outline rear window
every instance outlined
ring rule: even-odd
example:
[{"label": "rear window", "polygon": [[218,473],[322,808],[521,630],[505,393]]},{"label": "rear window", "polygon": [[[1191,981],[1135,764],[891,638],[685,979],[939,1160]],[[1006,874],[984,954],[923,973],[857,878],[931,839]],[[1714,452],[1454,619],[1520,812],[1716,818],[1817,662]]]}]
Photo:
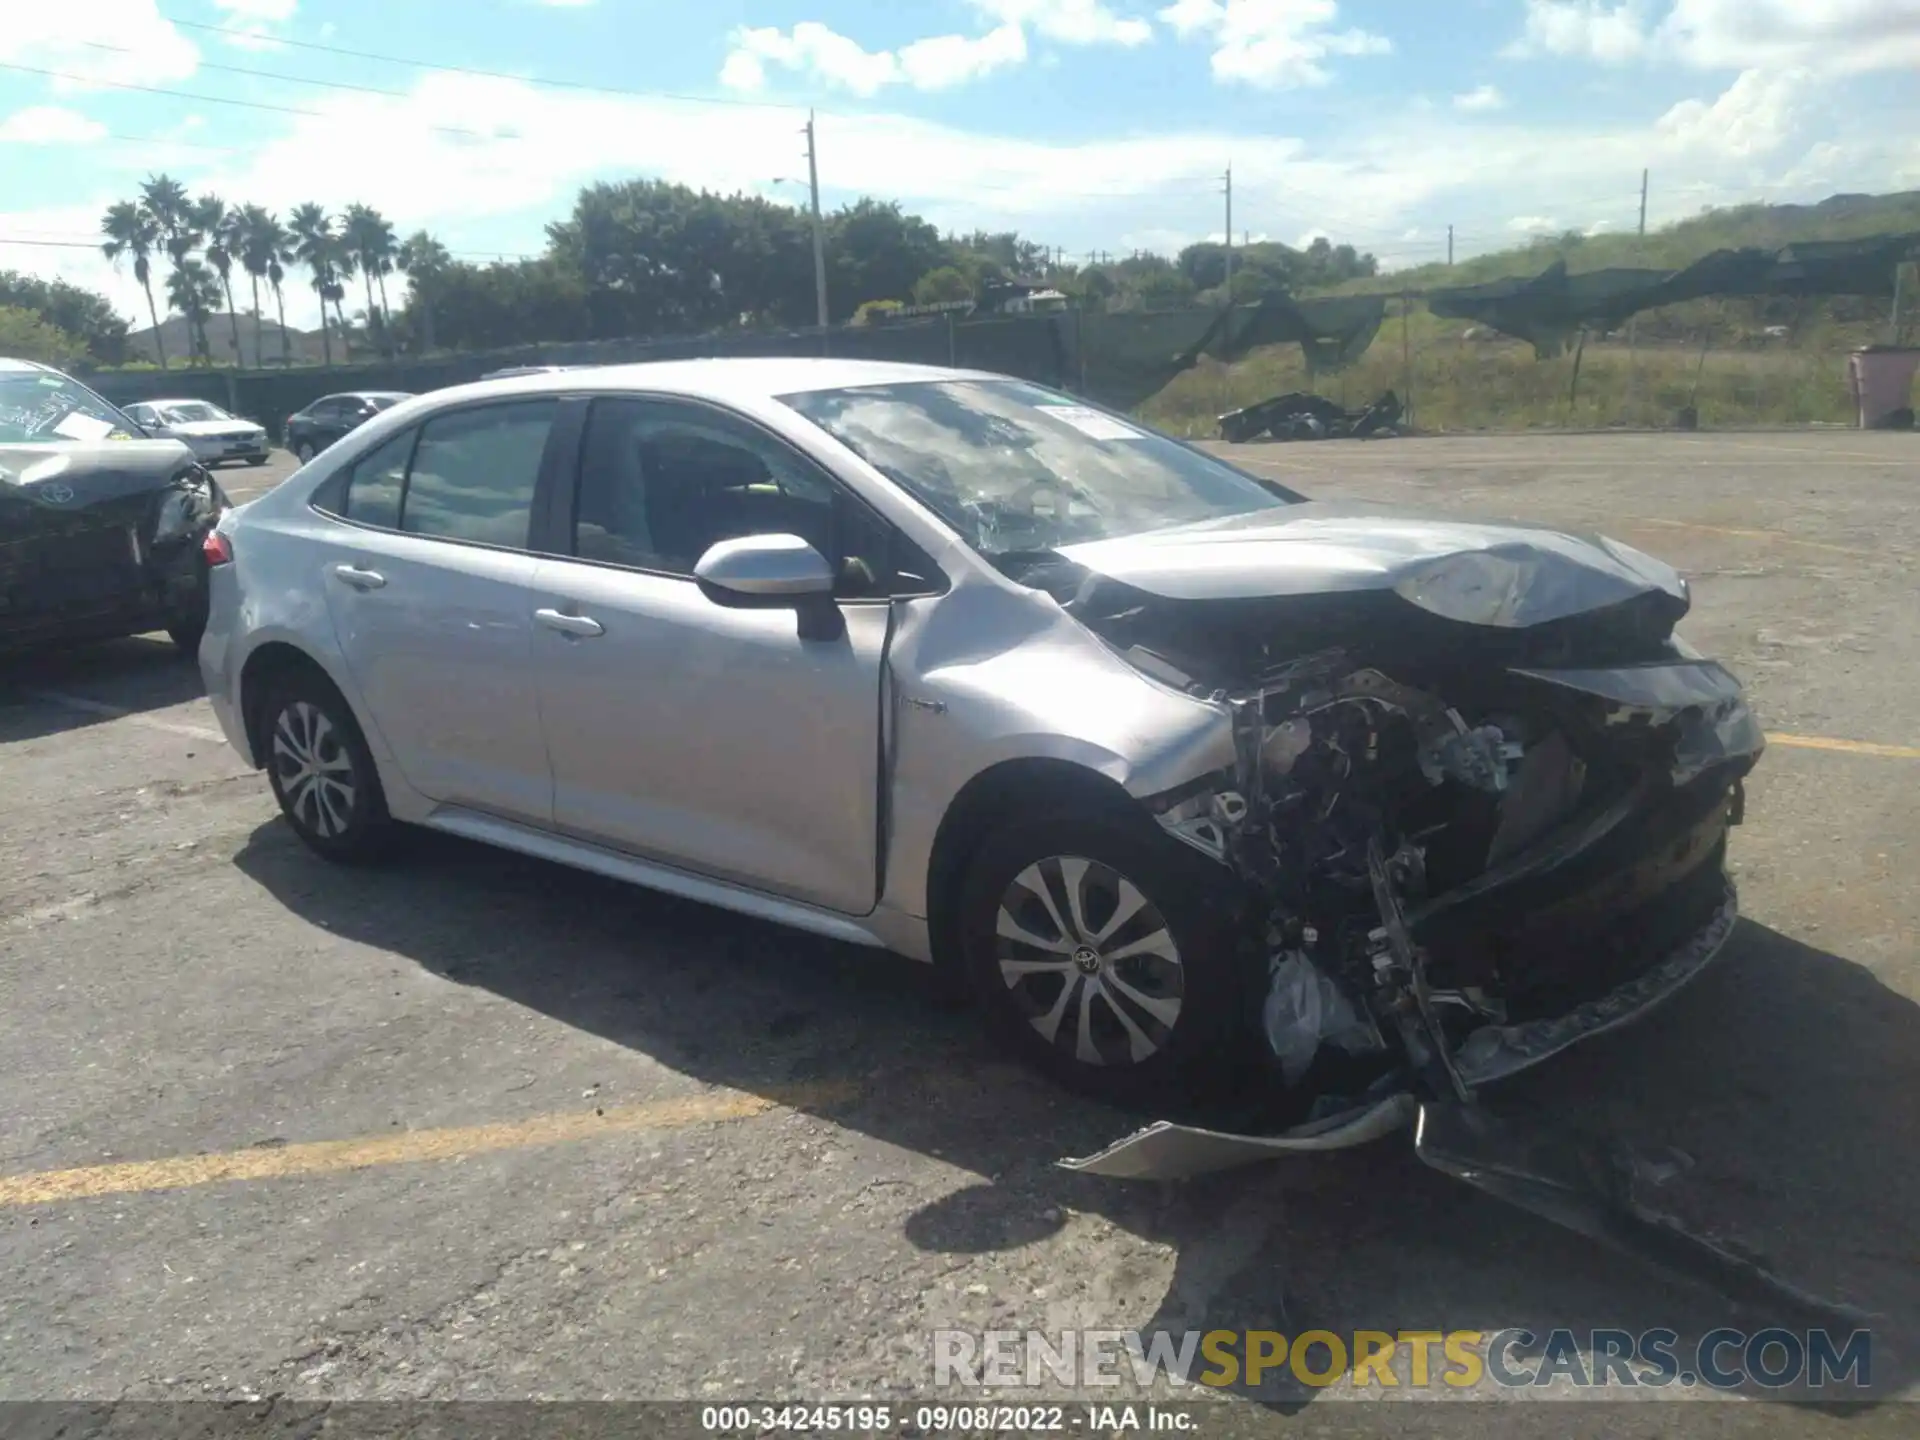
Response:
[{"label": "rear window", "polygon": [[513,547],[526,546],[535,489],[548,436],[557,407],[556,401],[541,400],[492,406],[437,417],[423,426],[408,474],[401,514],[401,528],[412,533]]}]

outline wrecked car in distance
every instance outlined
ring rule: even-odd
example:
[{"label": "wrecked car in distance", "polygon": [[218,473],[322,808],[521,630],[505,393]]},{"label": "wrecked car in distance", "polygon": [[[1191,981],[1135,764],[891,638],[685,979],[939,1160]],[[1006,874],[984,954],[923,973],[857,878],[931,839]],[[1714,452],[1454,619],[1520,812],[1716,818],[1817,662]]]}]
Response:
[{"label": "wrecked car in distance", "polygon": [[139,424],[73,378],[35,362],[0,358],[0,653],[165,630],[183,652],[196,653],[207,612],[207,569],[202,543],[230,501],[191,448],[178,438],[148,438]]},{"label": "wrecked car in distance", "polygon": [[290,826],[323,856],[366,859],[404,822],[443,830],[949,967],[1005,1044],[1069,1086],[1166,1120],[1085,1166],[1119,1175],[1199,1169],[1270,1151],[1351,1143],[1406,1121],[1409,1098],[1461,1096],[1635,1016],[1685,983],[1720,950],[1737,913],[1724,850],[1763,737],[1732,674],[1679,640],[1690,592],[1670,566],[1610,539],[1305,499],[1123,417],[1033,384],[985,373],[795,357],[616,366],[458,387],[399,403],[219,527],[203,671],[226,735],[269,779]]}]

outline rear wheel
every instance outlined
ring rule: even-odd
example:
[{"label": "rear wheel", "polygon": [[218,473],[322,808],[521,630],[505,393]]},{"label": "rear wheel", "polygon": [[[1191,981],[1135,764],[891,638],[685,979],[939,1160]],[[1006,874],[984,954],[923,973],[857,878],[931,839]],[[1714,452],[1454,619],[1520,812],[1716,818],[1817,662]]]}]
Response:
[{"label": "rear wheel", "polygon": [[265,464],[268,457],[263,455],[248,457],[246,463],[250,466],[261,466]]},{"label": "rear wheel", "polygon": [[341,863],[358,863],[378,858],[387,848],[393,827],[373,758],[351,709],[334,686],[317,672],[296,671],[274,679],[262,700],[258,732],[271,787],[285,818],[304,843],[324,857]]},{"label": "rear wheel", "polygon": [[1148,818],[1115,806],[1111,812],[1065,813],[1009,822],[982,842],[963,882],[960,910],[963,960],[969,984],[999,1040],[1069,1088],[1110,1103],[1173,1113],[1232,1074],[1251,1028],[1247,1025],[1239,939],[1240,905],[1222,870],[1159,832]]},{"label": "rear wheel", "polygon": [[317,453],[312,441],[302,440],[294,446],[294,453],[299,462],[303,465],[311,462]]}]

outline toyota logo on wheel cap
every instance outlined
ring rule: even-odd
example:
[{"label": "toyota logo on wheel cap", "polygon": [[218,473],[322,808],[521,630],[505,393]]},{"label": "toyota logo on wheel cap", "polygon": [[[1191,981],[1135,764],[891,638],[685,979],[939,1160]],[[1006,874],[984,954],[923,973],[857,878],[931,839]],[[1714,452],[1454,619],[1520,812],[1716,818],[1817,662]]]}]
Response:
[{"label": "toyota logo on wheel cap", "polygon": [[75,497],[75,493],[72,487],[62,482],[55,482],[38,487],[37,494],[50,504],[64,505],[72,502]]}]

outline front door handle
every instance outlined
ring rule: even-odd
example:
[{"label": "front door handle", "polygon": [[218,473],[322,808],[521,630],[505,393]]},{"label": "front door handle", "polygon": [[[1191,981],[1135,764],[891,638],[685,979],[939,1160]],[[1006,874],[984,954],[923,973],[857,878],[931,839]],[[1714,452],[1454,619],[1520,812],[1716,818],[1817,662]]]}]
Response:
[{"label": "front door handle", "polygon": [[579,637],[595,637],[605,634],[604,626],[590,617],[568,614],[552,609],[544,608],[534,611],[535,620],[548,628],[570,636]]},{"label": "front door handle", "polygon": [[333,566],[333,573],[336,578],[354,588],[363,591],[381,588],[387,583],[385,577],[376,571],[368,570],[345,564]]}]

